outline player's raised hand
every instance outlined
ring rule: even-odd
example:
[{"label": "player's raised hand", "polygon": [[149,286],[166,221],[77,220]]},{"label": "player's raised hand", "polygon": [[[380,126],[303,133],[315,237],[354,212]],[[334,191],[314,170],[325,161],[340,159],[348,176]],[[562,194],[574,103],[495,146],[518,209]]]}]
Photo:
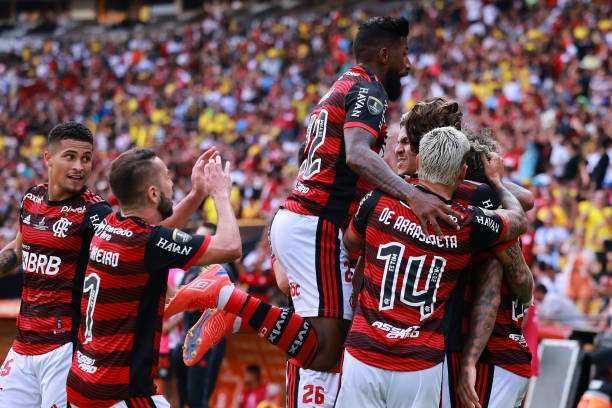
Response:
[{"label": "player's raised hand", "polygon": [[201,155],[198,158],[193,166],[191,175],[192,191],[197,194],[202,196],[202,199],[209,194],[205,181],[204,172],[204,166],[208,163],[210,159],[215,159],[219,154],[214,146],[213,146],[208,149]]},{"label": "player's raised hand", "polygon": [[461,367],[461,373],[458,385],[457,386],[457,393],[463,406],[467,408],[481,408],[478,396],[475,390],[476,374],[476,367],[472,364],[466,364]]},{"label": "player's raised hand", "polygon": [[442,201],[435,195],[426,193],[420,190],[415,188],[412,192],[409,203],[412,210],[418,218],[424,233],[427,234],[428,228],[430,224],[436,235],[443,235],[442,231],[438,222],[440,219],[448,228],[458,229],[459,227],[457,220],[462,217],[448,205]]},{"label": "player's raised hand", "polygon": [[221,158],[218,154],[214,159],[209,159],[208,163],[204,166],[204,177],[207,188],[210,195],[214,199],[225,199],[229,198],[232,183],[230,173],[230,164],[228,160],[224,167]]},{"label": "player's raised hand", "polygon": [[482,160],[485,174],[488,180],[493,184],[501,182],[502,176],[504,171],[503,160],[497,153],[490,153],[490,157],[488,160],[484,151],[482,154]]}]

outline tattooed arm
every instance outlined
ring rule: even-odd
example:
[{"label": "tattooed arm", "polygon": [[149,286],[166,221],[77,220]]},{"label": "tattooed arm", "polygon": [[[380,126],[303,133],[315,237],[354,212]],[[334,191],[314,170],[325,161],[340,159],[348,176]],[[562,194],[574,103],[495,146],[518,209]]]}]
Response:
[{"label": "tattooed arm", "polygon": [[533,294],[534,282],[532,273],[523,256],[519,243],[517,242],[511,246],[496,254],[496,256],[503,266],[503,273],[512,291],[519,301],[528,306],[533,300]]},{"label": "tattooed arm", "polygon": [[459,218],[459,214],[433,195],[421,192],[414,186],[404,181],[401,177],[394,173],[387,163],[376,153],[371,148],[375,142],[374,134],[358,127],[344,129],[344,135],[346,159],[346,164],[356,173],[366,180],[376,188],[400,200],[407,202],[419,220],[423,230],[427,232],[427,223],[431,225],[437,235],[443,235],[438,223],[439,219],[452,228],[457,228],[457,224],[448,215]]},{"label": "tattooed arm", "polygon": [[17,266],[21,263],[21,254],[22,256],[21,247],[22,246],[21,239],[21,235],[22,234],[18,233],[16,238],[4,247],[0,253],[0,278],[14,271]]},{"label": "tattooed arm", "polygon": [[520,203],[524,211],[528,211],[534,208],[535,202],[533,194],[528,190],[521,186],[511,182],[504,182],[503,184],[512,194],[512,195],[516,197]]},{"label": "tattooed arm", "polygon": [[476,370],[476,364],[482,353],[491,335],[500,302],[500,290],[503,274],[501,265],[494,257],[488,257],[473,270],[474,282],[474,299],[470,321],[469,330],[463,352],[460,377],[457,391],[463,405],[479,407],[479,401],[475,390]]},{"label": "tattooed arm", "polygon": [[519,237],[522,233],[526,232],[527,226],[527,222],[526,217],[520,202],[504,185],[501,180],[501,175],[503,171],[503,162],[500,156],[495,153],[491,153],[491,157],[488,161],[483,152],[482,158],[484,166],[484,171],[492,186],[495,190],[499,198],[503,208],[494,211],[505,219],[507,227],[505,233],[501,238],[502,241],[508,241]]}]

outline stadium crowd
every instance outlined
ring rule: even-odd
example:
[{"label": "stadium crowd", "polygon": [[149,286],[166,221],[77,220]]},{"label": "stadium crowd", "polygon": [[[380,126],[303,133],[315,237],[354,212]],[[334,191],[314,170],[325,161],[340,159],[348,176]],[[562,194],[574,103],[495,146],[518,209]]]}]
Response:
[{"label": "stadium crowd", "polygon": [[[188,192],[192,159],[212,144],[234,164],[232,202],[239,219],[269,219],[292,186],[297,167],[296,156],[309,111],[339,74],[352,64],[351,43],[359,23],[369,15],[367,9],[320,10],[243,21],[227,17],[223,8],[211,7],[200,21],[178,26],[170,33],[147,28],[134,30],[120,40],[114,36],[68,41],[60,37],[37,41],[16,39],[4,45],[0,65],[0,230],[2,245],[11,240],[18,228],[17,211],[24,190],[45,178],[41,156],[47,133],[57,123],[69,120],[84,122],[95,134],[95,162],[90,187],[113,202],[106,175],[111,161],[130,146],[151,147],[158,151],[174,176],[176,202]],[[490,132],[501,143],[508,177],[530,187],[536,197],[536,208],[529,213],[532,229],[522,237],[524,253],[540,283],[540,316],[571,325],[584,323],[583,314],[602,327],[609,325],[612,288],[612,184],[611,107],[612,82],[611,67],[612,25],[610,3],[602,0],[554,0],[496,1],[466,0],[462,2],[412,2],[393,11],[407,16],[411,24],[409,42],[412,73],[404,79],[402,100],[390,111],[389,124],[397,124],[400,114],[425,97],[443,95],[461,102],[469,128]],[[217,221],[212,202],[207,201],[193,224]]]}]

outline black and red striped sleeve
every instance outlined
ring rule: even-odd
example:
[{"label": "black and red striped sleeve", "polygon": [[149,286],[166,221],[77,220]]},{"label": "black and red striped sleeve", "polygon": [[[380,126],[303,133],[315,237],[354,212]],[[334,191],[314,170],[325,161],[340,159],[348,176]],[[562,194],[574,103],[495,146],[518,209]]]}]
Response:
[{"label": "black and red striped sleeve", "polygon": [[101,224],[104,219],[113,211],[110,206],[106,201],[101,201],[89,206],[86,211],[84,219],[81,227],[83,231],[91,233],[92,235]]},{"label": "black and red striped sleeve", "polygon": [[155,226],[147,242],[145,252],[145,268],[152,273],[156,271],[164,272],[171,268],[179,268],[185,270],[191,267],[202,255],[206,250],[210,242],[211,236],[191,235],[178,229],[173,229],[160,226]]},{"label": "black and red striped sleeve", "polygon": [[484,250],[500,243],[501,238],[505,235],[506,227],[506,220],[496,212],[490,211],[485,211],[478,207],[470,207],[472,214],[470,234],[470,247],[473,253],[478,253]]},{"label": "black and red striped sleeve", "polygon": [[361,81],[356,83],[350,88],[345,97],[345,109],[346,113],[344,129],[356,127],[359,127],[371,133],[377,138],[384,122],[383,117],[388,103],[386,92],[380,83],[376,82]]},{"label": "black and red striped sleeve", "polygon": [[501,204],[499,199],[497,195],[493,189],[488,185],[482,182],[473,192],[470,198],[469,204],[474,206],[479,207],[490,210],[494,210],[498,208]]},{"label": "black and red striped sleeve", "polygon": [[358,209],[352,221],[351,220],[350,228],[358,235],[364,237],[369,220],[371,214],[379,201],[382,194],[379,190],[375,190],[370,192],[363,197],[361,201]]}]

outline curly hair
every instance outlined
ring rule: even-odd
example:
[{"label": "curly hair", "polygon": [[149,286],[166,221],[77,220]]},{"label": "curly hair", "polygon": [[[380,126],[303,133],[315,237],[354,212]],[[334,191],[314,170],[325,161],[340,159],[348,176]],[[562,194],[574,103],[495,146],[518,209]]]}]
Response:
[{"label": "curly hair", "polygon": [[462,131],[462,119],[463,115],[457,102],[444,97],[434,97],[425,99],[414,105],[405,118],[405,125],[408,137],[411,144],[418,154],[421,139],[425,134],[436,128],[449,126]]},{"label": "curly hair", "polygon": [[468,152],[466,160],[467,167],[466,179],[483,183],[488,183],[488,180],[484,172],[484,166],[482,160],[483,151],[488,159],[492,152],[499,153],[499,145],[497,141],[492,138],[491,133],[489,129],[483,129],[479,132],[475,132],[467,128],[464,132],[470,143],[470,151]]}]

